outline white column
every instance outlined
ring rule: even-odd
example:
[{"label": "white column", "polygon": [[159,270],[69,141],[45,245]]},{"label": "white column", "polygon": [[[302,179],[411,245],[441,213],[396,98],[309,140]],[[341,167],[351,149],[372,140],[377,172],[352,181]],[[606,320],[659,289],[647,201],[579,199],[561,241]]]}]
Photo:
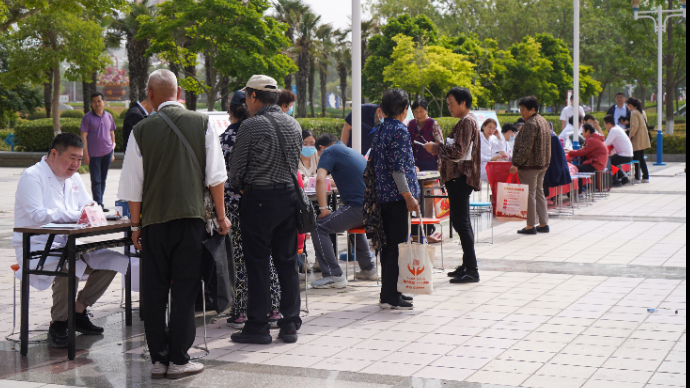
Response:
[{"label": "white column", "polygon": [[573,137],[573,145],[579,145],[579,129],[580,125],[579,118],[580,96],[580,74],[579,70],[580,64],[580,0],[574,0],[574,67],[573,72],[574,76],[573,99],[573,124],[574,128]]},{"label": "white column", "polygon": [[[657,130],[662,132],[663,128],[662,124],[663,122],[663,103],[664,105],[663,96],[663,21],[663,10],[662,6],[658,6],[658,13],[657,32],[658,36],[658,79],[657,102]],[[666,97],[670,98],[671,96]]]},{"label": "white column", "polygon": [[361,0],[352,0],[352,130],[351,134],[352,138],[352,148],[362,153],[361,144],[361,126],[362,118],[361,105],[362,97],[361,80],[362,74],[361,61],[362,57],[361,36]]}]

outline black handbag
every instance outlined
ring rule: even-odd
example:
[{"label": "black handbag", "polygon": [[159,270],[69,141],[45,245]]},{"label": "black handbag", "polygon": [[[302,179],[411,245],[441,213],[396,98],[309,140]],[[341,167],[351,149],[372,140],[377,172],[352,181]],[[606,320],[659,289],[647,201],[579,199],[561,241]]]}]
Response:
[{"label": "black handbag", "polygon": [[[292,175],[295,191],[297,195],[297,202],[298,206],[297,211],[297,228],[300,234],[305,234],[313,232],[316,228],[316,213],[312,203],[299,185],[296,174],[294,172]],[[268,113],[262,115],[267,118],[273,125],[287,163],[290,168],[292,168],[286,151],[284,137],[278,132],[281,132],[279,126],[273,117]]]}]

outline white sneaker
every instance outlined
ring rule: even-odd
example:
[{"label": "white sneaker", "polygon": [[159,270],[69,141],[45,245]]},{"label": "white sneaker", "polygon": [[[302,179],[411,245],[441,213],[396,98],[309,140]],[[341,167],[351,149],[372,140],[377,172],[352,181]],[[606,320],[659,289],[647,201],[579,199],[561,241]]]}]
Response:
[{"label": "white sneaker", "polygon": [[198,374],[204,371],[204,365],[199,363],[189,362],[187,364],[183,365],[170,364],[167,371],[167,379],[177,379]]},{"label": "white sneaker", "polygon": [[168,366],[163,364],[159,362],[155,362],[152,367],[151,370],[151,378],[154,379],[161,379],[165,377],[168,370]]},{"label": "white sneaker", "polygon": [[321,279],[311,282],[311,287],[317,289],[332,289],[330,288],[340,289],[347,288],[348,282],[344,274],[339,277],[324,277]]},{"label": "white sneaker", "polygon": [[355,279],[375,281],[379,279],[379,277],[376,269],[375,268],[368,271],[363,270],[355,273]]}]

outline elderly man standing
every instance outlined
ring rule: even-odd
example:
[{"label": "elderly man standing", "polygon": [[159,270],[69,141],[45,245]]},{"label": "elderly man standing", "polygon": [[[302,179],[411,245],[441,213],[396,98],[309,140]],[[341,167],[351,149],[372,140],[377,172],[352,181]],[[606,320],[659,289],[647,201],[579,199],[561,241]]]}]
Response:
[{"label": "elderly man standing", "polygon": [[294,183],[299,164],[302,145],[301,127],[293,118],[283,113],[278,104],[278,84],[273,78],[262,75],[254,75],[245,87],[247,108],[253,117],[244,121],[239,130],[229,164],[231,186],[243,192],[240,213],[241,231],[247,271],[248,292],[247,319],[243,330],[232,335],[232,341],[240,343],[268,344],[272,342],[269,321],[271,310],[270,279],[270,260],[272,256],[282,290],[280,308],[282,318],[277,322],[280,329],[279,338],[288,343],[297,342],[297,331],[301,326],[299,277],[298,273],[297,198]]},{"label": "elderly man standing", "polygon": [[102,93],[98,92],[91,95],[91,104],[92,110],[82,118],[80,131],[85,145],[84,160],[84,164],[88,165],[91,179],[91,187],[93,198],[103,209],[106,213],[109,210],[104,207],[103,200],[109,167],[114,158],[115,140],[115,125],[114,120],[111,114],[105,111],[105,103]]},{"label": "elderly man standing", "polygon": [[[527,223],[527,227],[517,232],[520,234],[535,235],[539,233],[549,233],[548,218],[548,211],[546,199],[543,189],[545,176],[551,161],[551,125],[539,113],[539,102],[537,98],[532,96],[522,98],[519,103],[521,116],[526,122],[522,129],[516,137],[513,154],[512,166],[510,170],[511,174],[518,173],[521,183],[529,186],[529,193]],[[535,227],[538,222],[539,226]]]},{"label": "elderly man standing", "polygon": [[[119,198],[129,201],[134,244],[143,254],[144,291],[147,303],[145,326],[146,337],[153,363],[152,378],[175,379],[203,372],[203,364],[191,363],[188,351],[195,339],[195,304],[202,277],[203,240],[206,235],[205,209],[203,195],[204,185],[210,188],[218,218],[219,233],[227,234],[231,224],[225,215],[224,196],[224,182],[228,179],[219,140],[210,127],[207,115],[186,110],[178,101],[181,90],[173,73],[167,70],[157,70],[150,75],[147,89],[149,101],[158,114],[136,125],[129,140],[119,188]],[[206,176],[201,176],[195,160],[184,145],[187,141]],[[171,292],[170,320],[166,331],[166,307]],[[177,127],[184,140],[172,129]]]}]

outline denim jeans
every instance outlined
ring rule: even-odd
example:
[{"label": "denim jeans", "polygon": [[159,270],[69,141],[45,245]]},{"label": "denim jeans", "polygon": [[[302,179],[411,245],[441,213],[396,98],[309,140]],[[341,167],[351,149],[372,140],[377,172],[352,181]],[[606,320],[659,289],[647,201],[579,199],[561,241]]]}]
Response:
[{"label": "denim jeans", "polygon": [[109,154],[98,157],[91,157],[90,160],[89,168],[91,180],[91,185],[93,200],[103,207],[103,197],[105,190],[108,172],[111,163],[112,155],[112,150]]}]

